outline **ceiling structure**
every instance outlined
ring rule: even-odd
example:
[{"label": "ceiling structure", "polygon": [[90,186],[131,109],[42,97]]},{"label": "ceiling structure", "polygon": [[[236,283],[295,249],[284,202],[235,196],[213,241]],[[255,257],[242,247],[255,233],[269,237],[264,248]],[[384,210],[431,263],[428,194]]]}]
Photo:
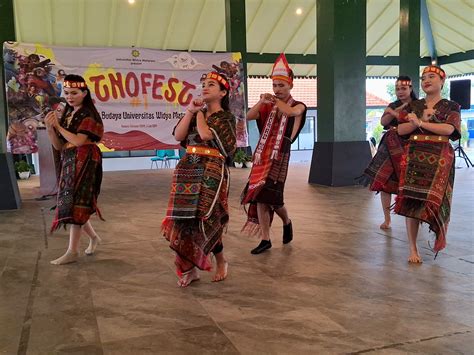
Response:
[{"label": "ceiling structure", "polygon": [[[84,46],[143,47],[168,50],[210,51],[225,51],[225,0],[14,0],[16,41],[67,46]],[[303,55],[316,54],[316,0],[246,0],[247,52],[260,54],[284,52]],[[426,0],[432,34],[438,57],[455,54],[470,53],[474,50],[474,0]],[[367,56],[399,56],[399,0],[367,0]],[[443,65],[449,75],[474,74],[474,58],[460,62]],[[367,65],[367,76],[398,76],[398,66]],[[293,69],[297,76],[317,76],[317,66],[313,64],[294,64]],[[269,75],[272,64],[248,63],[248,75]],[[429,41],[421,25],[420,46],[420,57],[429,57]]]}]

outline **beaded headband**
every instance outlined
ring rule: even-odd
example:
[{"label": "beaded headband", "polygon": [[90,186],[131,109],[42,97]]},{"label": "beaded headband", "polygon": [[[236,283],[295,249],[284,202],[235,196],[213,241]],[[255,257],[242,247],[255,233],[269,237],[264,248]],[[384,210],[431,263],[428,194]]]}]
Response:
[{"label": "beaded headband", "polygon": [[412,82],[409,80],[399,80],[396,82],[401,84],[399,85],[406,86],[412,86]]},{"label": "beaded headband", "polygon": [[87,86],[85,82],[73,81],[64,81],[63,86],[63,87],[68,88],[87,88]]},{"label": "beaded headband", "polygon": [[437,66],[431,65],[424,68],[422,74],[423,75],[426,73],[432,72],[439,75],[443,80],[446,76],[446,72],[445,74],[444,70]]},{"label": "beaded headband", "polygon": [[216,72],[211,72],[206,75],[206,79],[210,79],[215,80],[221,84],[228,90],[229,90],[230,86],[227,80],[219,74]]}]

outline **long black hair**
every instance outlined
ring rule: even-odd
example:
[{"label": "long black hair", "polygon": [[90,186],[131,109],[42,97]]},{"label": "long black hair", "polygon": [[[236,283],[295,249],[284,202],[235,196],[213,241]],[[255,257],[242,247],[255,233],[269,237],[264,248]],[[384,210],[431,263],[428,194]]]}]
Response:
[{"label": "long black hair", "polygon": [[[400,76],[397,78],[397,82],[400,81],[408,81],[412,82],[411,78],[408,76]],[[417,100],[418,98],[415,93],[411,84],[410,87],[411,89],[410,96],[412,100]]]},{"label": "long black hair", "polygon": [[[83,107],[89,110],[93,116],[97,121],[101,121],[100,115],[95,106],[93,102],[89,88],[87,86],[84,88],[79,88],[82,92],[86,91],[87,93],[82,102]],[[64,81],[79,82],[86,82],[82,76],[73,74],[69,74],[65,76]],[[63,116],[66,117],[72,110],[73,112],[73,107],[67,103]]]}]

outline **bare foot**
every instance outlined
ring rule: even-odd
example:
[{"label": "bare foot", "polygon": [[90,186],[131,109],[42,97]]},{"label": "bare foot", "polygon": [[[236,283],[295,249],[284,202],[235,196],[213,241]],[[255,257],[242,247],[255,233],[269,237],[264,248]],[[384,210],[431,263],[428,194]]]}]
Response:
[{"label": "bare foot", "polygon": [[70,263],[76,262],[79,256],[79,253],[77,252],[73,252],[68,250],[64,255],[59,258],[49,262],[54,265],[62,265]]},{"label": "bare foot", "polygon": [[89,256],[94,254],[95,251],[98,245],[101,244],[102,240],[101,239],[97,234],[94,238],[90,238],[88,247],[85,251],[85,254]]},{"label": "bare foot", "polygon": [[194,267],[189,271],[185,273],[183,273],[177,283],[179,287],[186,287],[194,281],[196,281],[200,279],[200,277],[196,268]]},{"label": "bare foot", "polygon": [[225,261],[222,263],[217,263],[216,268],[216,272],[213,278],[212,277],[212,282],[219,282],[225,280],[228,274],[228,263],[229,262]]},{"label": "bare foot", "polygon": [[408,262],[410,263],[421,264],[423,262],[422,257],[417,253],[419,252],[411,252],[410,257],[409,255]]},{"label": "bare foot", "polygon": [[386,221],[380,225],[380,229],[385,230],[391,229],[390,222],[391,221]]}]

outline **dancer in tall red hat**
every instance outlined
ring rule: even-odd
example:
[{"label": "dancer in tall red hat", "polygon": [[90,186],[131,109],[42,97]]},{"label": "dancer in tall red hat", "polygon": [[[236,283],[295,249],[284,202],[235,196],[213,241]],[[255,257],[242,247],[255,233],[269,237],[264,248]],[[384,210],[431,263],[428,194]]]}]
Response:
[{"label": "dancer in tall red hat", "polygon": [[248,182],[242,194],[241,203],[247,206],[247,220],[243,230],[260,236],[261,240],[259,245],[250,252],[253,254],[259,254],[272,247],[270,236],[270,227],[275,213],[283,220],[283,243],[286,244],[292,241],[293,237],[292,223],[284,203],[284,190],[289,164],[291,145],[297,138],[305,122],[307,108],[304,103],[294,100],[291,95],[294,76],[283,53],[279,55],[272,69],[273,94],[267,93],[262,94],[258,103],[247,112],[247,120],[257,120],[257,125],[260,132],[260,138],[253,157],[253,163]]}]

